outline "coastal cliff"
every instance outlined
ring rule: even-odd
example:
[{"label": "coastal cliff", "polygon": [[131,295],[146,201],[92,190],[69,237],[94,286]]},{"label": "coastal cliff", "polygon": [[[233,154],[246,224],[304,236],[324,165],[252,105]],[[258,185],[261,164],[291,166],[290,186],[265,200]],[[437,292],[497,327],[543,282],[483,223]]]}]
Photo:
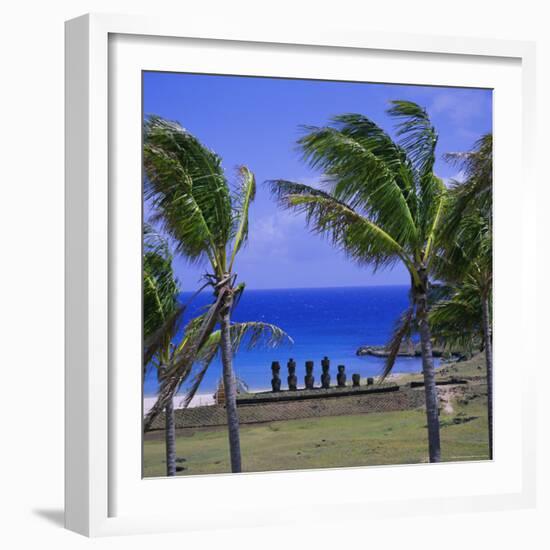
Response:
[{"label": "coastal cliff", "polygon": [[[358,348],[356,352],[356,356],[364,356],[387,357],[389,353],[388,349],[384,346],[375,346],[365,345]],[[419,343],[415,344],[411,342],[402,344],[398,353],[398,357],[421,357],[421,349]],[[450,352],[436,347],[434,347],[432,351],[434,357],[450,357],[454,354]]]}]

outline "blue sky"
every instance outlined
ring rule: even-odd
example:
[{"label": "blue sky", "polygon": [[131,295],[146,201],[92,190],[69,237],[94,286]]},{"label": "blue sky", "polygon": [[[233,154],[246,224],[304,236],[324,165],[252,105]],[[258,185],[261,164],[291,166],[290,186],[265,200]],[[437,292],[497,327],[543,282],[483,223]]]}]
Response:
[{"label": "blue sky", "polygon": [[[393,121],[384,113],[391,99],[401,99],[414,101],[426,108],[439,134],[436,174],[445,179],[458,178],[457,170],[443,161],[441,157],[444,152],[469,150],[481,135],[492,130],[492,91],[476,89],[298,80],[266,78],[146,72],[143,79],[144,115],[154,114],[177,121],[222,157],[224,167],[231,180],[237,166],[245,163],[255,174],[258,186],[257,196],[250,213],[250,237],[247,247],[240,252],[236,269],[240,280],[247,282],[247,288],[284,288],[354,286],[409,284],[409,279],[403,267],[399,266],[374,273],[368,268],[356,266],[321,237],[309,233],[302,217],[280,210],[263,184],[265,180],[282,178],[315,185],[320,176],[301,161],[294,144],[301,133],[300,125],[325,125],[333,115],[348,112],[363,113],[393,135]],[[174,265],[183,290],[196,289],[203,269],[178,257]]]}]

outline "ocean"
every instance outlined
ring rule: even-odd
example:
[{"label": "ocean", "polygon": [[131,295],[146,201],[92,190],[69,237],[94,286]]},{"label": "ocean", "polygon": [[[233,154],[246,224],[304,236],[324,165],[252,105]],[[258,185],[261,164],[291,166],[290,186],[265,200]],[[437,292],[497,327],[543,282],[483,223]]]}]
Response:
[{"label": "ocean", "polygon": [[[244,381],[252,391],[271,387],[271,361],[280,361],[281,367],[282,388],[286,388],[287,360],[292,357],[297,364],[298,387],[304,387],[305,360],[314,360],[315,385],[320,385],[321,360],[325,355],[330,359],[332,383],[336,384],[337,365],[344,364],[349,381],[353,373],[358,373],[363,377],[378,375],[383,367],[384,359],[368,356],[360,357],[356,355],[356,349],[363,345],[384,345],[390,337],[397,320],[408,304],[408,286],[374,286],[364,287],[297,289],[246,290],[233,313],[233,321],[261,321],[278,325],[294,340],[293,344],[285,344],[275,349],[268,348],[246,349],[246,341],[234,357],[234,369],[238,378]],[[221,363],[218,356],[211,365],[202,383],[199,393],[213,392],[221,378]],[[398,358],[394,369],[394,373],[421,371],[421,362],[419,358]],[[208,291],[203,291],[186,311],[184,323],[211,301],[211,295]],[[144,396],[154,396],[158,389],[156,373],[151,368],[144,381]],[[189,300],[191,293],[181,293],[180,300],[185,303]],[[185,393],[185,383],[179,393]]]}]

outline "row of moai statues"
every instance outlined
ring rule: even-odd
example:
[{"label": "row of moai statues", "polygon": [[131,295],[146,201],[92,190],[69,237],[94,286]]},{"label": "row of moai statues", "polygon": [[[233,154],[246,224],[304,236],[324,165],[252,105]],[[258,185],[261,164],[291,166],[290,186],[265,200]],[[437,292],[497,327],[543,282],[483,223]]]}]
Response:
[{"label": "row of moai statues", "polygon": [[[287,363],[288,375],[287,377],[288,389],[295,392],[298,388],[298,379],[296,373],[296,362],[291,358]],[[321,361],[322,372],[321,377],[321,387],[325,389],[330,388],[331,379],[330,372],[330,362],[329,358],[325,356]],[[278,361],[274,361],[271,366],[272,374],[272,391],[277,392],[281,391],[280,364]],[[314,365],[314,361],[309,360],[305,362],[306,373],[304,379],[305,389],[314,389],[315,379],[313,373]],[[347,377],[345,370],[345,365],[338,365],[337,382],[337,387],[346,387]],[[352,376],[352,383],[353,387],[360,387],[360,375],[355,372]],[[372,385],[374,382],[373,378],[367,378],[367,385]]]}]

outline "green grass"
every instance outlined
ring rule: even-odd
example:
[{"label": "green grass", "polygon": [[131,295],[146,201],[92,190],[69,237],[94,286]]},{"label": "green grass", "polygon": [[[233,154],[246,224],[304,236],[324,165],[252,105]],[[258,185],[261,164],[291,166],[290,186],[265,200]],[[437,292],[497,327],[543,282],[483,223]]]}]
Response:
[{"label": "green grass", "polygon": [[[418,463],[427,462],[427,434],[425,413],[422,409],[396,412],[297,420],[241,426],[241,443],[244,472],[263,471]],[[464,399],[454,400],[452,414],[441,413],[441,447],[443,461],[480,460],[488,458],[486,404],[485,385],[471,387]],[[177,456],[186,459],[179,464],[186,468],[179,475],[222,473],[229,472],[227,432],[224,428],[178,430],[177,443]],[[165,475],[163,431],[147,435],[144,445],[144,477]]]}]

